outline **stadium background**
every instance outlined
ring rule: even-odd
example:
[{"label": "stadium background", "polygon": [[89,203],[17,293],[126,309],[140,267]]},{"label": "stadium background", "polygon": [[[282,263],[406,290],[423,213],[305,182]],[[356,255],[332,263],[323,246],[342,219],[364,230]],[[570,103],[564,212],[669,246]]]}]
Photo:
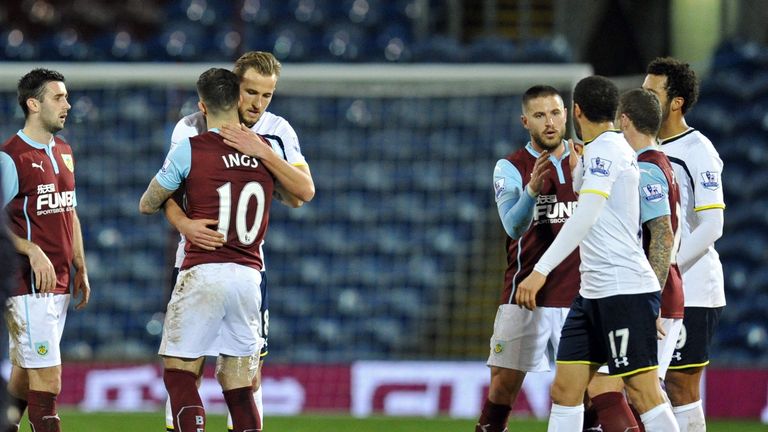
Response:
[{"label": "stadium background", "polygon": [[[16,79],[33,67],[45,65],[65,72],[73,106],[63,135],[76,149],[79,213],[82,220],[93,295],[88,310],[70,314],[62,345],[66,364],[62,402],[86,410],[157,410],[164,397],[155,358],[177,236],[160,216],[146,219],[137,213],[138,198],[162,162],[175,121],[195,109],[194,80],[209,65],[228,67],[239,54],[250,49],[270,50],[284,63],[283,75],[269,110],[288,119],[297,132],[317,185],[316,199],[298,210],[274,205],[266,245],[270,292],[270,353],[265,368],[266,414],[317,411],[349,412],[360,416],[383,413],[472,417],[479,408],[487,375],[484,363],[504,266],[503,236],[491,194],[491,172],[495,161],[528,140],[518,120],[521,91],[536,82],[553,83],[566,94],[578,79],[593,72],[611,76],[624,88],[641,85],[645,64],[658,55],[673,55],[692,63],[702,78],[701,101],[686,118],[713,140],[725,163],[726,227],[717,247],[724,263],[728,303],[714,344],[707,410],[712,416],[758,418],[768,405],[768,273],[765,269],[768,203],[762,196],[768,182],[768,52],[768,1],[475,0],[172,0],[110,2],[94,0],[18,0],[0,6],[0,137],[10,137],[24,122],[14,94]],[[548,408],[545,377],[528,385],[516,411],[541,417]],[[215,383],[209,379],[202,389],[214,410],[223,408]],[[745,388],[749,401],[737,401]]]}]

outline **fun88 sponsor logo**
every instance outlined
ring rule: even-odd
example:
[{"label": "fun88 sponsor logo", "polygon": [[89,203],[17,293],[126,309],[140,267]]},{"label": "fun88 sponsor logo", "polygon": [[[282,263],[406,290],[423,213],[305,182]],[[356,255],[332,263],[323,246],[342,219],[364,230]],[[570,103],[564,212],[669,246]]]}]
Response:
[{"label": "fun88 sponsor logo", "polygon": [[37,187],[38,196],[36,203],[36,211],[37,215],[43,215],[70,211],[74,207],[75,197],[74,191],[69,191],[55,192],[55,184],[42,184]]},{"label": "fun88 sponsor logo", "polygon": [[576,207],[576,201],[563,202],[559,202],[556,195],[538,195],[535,207],[533,224],[551,224],[564,223],[572,214]]}]

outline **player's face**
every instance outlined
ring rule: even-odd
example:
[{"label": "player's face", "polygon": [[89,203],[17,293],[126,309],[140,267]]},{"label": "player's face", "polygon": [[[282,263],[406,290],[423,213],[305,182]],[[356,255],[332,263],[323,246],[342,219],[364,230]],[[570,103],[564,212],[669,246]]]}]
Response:
[{"label": "player's face", "polygon": [[271,100],[276,87],[277,79],[276,75],[266,76],[262,75],[252,68],[247,70],[242,78],[240,85],[242,100],[239,108],[239,112],[241,120],[246,126],[251,127],[259,120],[261,116],[266,110]]},{"label": "player's face", "polygon": [[524,108],[523,116],[521,117],[523,125],[529,132],[533,145],[539,148],[539,150],[555,150],[561,145],[566,129],[567,112],[561,98],[555,95],[550,95],[531,99]]},{"label": "player's face", "polygon": [[667,86],[667,77],[663,75],[658,75],[648,74],[645,79],[642,86],[645,89],[653,93],[658,97],[662,110],[662,123],[666,123],[670,112],[670,105],[671,101],[669,100],[666,88]]},{"label": "player's face", "polygon": [[48,132],[55,133],[63,129],[68,112],[71,107],[67,99],[68,96],[64,82],[53,81],[46,84],[40,105],[40,111],[39,113],[42,127]]}]

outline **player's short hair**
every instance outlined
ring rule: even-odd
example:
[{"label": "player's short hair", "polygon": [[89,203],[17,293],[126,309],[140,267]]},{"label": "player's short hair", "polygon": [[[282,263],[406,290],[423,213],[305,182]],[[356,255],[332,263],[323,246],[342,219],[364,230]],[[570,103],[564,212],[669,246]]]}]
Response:
[{"label": "player's short hair", "polygon": [[38,100],[42,100],[47,83],[52,82],[65,82],[64,76],[59,72],[42,68],[36,68],[24,75],[19,81],[17,87],[18,102],[22,109],[26,118],[29,114],[29,110],[26,103],[29,98],[33,98]]},{"label": "player's short hair", "polygon": [[666,89],[668,100],[677,97],[682,97],[684,101],[681,110],[683,114],[690,110],[698,100],[699,94],[699,84],[695,73],[689,64],[671,57],[661,57],[653,60],[647,67],[647,74],[664,76],[667,78]]},{"label": "player's short hair", "polygon": [[282,64],[271,53],[262,51],[249,51],[241,56],[235,63],[233,71],[238,77],[242,79],[248,69],[254,68],[261,76],[270,76],[274,75],[279,78]]},{"label": "player's short hair", "polygon": [[226,69],[218,68],[211,68],[202,73],[199,78],[196,85],[198,94],[200,98],[211,112],[216,113],[237,109],[240,94],[239,89],[239,78],[232,72]]},{"label": "player's short hair", "polygon": [[578,104],[583,114],[589,121],[597,123],[610,121],[614,121],[619,98],[619,92],[617,86],[611,81],[605,77],[596,75],[582,79],[578,82],[573,93],[573,100],[574,104]]},{"label": "player's short hair", "polygon": [[563,99],[558,90],[551,86],[547,85],[534,85],[525,92],[522,97],[522,108],[524,113],[529,102],[534,99],[542,97],[553,96],[557,96]]},{"label": "player's short hair", "polygon": [[662,109],[658,97],[653,93],[647,90],[640,88],[636,88],[628,91],[622,94],[619,101],[618,114],[625,114],[632,122],[635,128],[641,133],[647,135],[656,136],[661,125],[662,119]]}]

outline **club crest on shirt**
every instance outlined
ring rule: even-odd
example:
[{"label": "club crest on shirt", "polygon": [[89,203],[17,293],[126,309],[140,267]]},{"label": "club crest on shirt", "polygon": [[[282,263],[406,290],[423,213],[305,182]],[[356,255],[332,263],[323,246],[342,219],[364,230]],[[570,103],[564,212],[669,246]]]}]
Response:
[{"label": "club crest on shirt", "polygon": [[715,171],[705,171],[700,173],[702,180],[701,184],[705,189],[712,190],[717,190],[720,186],[720,173]]},{"label": "club crest on shirt", "polygon": [[71,154],[63,154],[62,152],[61,157],[65,165],[70,171],[70,172],[74,172],[74,164],[73,159]]},{"label": "club crest on shirt", "polygon": [[648,184],[644,186],[643,185],[642,190],[644,195],[643,197],[646,201],[651,202],[657,202],[662,200],[665,196],[664,192],[660,184]]},{"label": "club crest on shirt", "polygon": [[497,200],[506,189],[505,184],[505,179],[503,178],[498,178],[494,183],[495,196]]},{"label": "club crest on shirt", "polygon": [[590,167],[589,169],[592,174],[598,176],[605,177],[609,176],[610,172],[610,168],[612,163],[611,161],[600,157],[590,159]]}]

